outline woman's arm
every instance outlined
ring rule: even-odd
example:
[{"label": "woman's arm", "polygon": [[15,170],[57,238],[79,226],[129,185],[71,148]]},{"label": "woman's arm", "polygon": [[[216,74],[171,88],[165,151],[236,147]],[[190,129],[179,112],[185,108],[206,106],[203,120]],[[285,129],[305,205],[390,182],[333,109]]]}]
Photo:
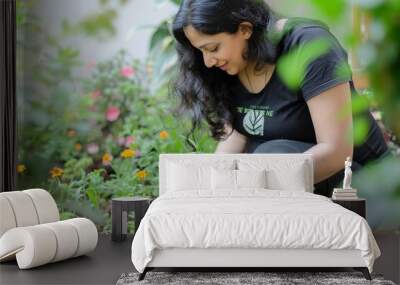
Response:
[{"label": "woman's arm", "polygon": [[351,105],[351,93],[349,83],[343,83],[332,88],[318,95],[313,97],[307,101],[314,127],[316,136],[317,144],[305,152],[312,154],[314,161],[314,183],[317,183],[329,177],[342,169],[347,156],[352,157],[353,151],[353,137],[352,120]]},{"label": "woman's arm", "polygon": [[226,135],[230,134],[231,135],[229,137],[224,140],[219,142],[215,151],[215,153],[240,153],[244,151],[247,140],[247,137],[241,134],[235,130],[233,130],[232,134],[231,134],[230,133],[232,129],[231,125],[225,124],[225,135]]}]

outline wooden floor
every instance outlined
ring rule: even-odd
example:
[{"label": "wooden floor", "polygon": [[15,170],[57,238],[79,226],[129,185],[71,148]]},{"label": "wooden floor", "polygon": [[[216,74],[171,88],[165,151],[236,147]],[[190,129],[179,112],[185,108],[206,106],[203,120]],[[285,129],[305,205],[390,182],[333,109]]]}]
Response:
[{"label": "wooden floor", "polygon": [[[96,250],[86,256],[83,256],[26,270],[19,270],[16,261],[0,264],[0,285],[35,284],[115,284],[122,273],[135,271],[130,258],[132,240],[134,236],[129,236],[124,242],[112,242],[109,235],[99,235],[99,241]],[[374,234],[380,248],[382,252],[382,256],[376,260],[374,268],[374,273],[379,273],[384,275],[385,279],[391,280],[399,285],[399,273],[400,269],[399,260],[400,251],[399,246],[398,236],[379,234]],[[336,271],[332,268],[326,271]],[[311,268],[304,271],[313,271]]]}]

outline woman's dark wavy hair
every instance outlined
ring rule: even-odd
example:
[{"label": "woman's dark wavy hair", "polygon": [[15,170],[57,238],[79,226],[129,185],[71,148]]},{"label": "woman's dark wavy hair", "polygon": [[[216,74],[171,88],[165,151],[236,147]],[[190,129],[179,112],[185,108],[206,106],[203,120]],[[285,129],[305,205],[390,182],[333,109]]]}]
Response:
[{"label": "woman's dark wavy hair", "polygon": [[206,68],[201,51],[191,45],[184,33],[183,27],[191,25],[197,30],[205,34],[212,35],[224,32],[232,34],[237,32],[240,23],[247,21],[253,25],[253,32],[248,41],[248,52],[242,55],[244,59],[256,62],[256,69],[260,70],[265,63],[275,63],[277,55],[276,47],[268,37],[268,31],[279,18],[263,0],[183,0],[173,21],[172,28],[173,35],[176,40],[176,48],[178,56],[178,74],[176,79],[173,83],[173,96],[177,96],[181,104],[174,110],[175,114],[189,113],[191,117],[192,127],[185,140],[195,151],[195,147],[189,138],[197,128],[201,126],[202,119],[206,120],[211,130],[211,136],[218,141],[224,139],[224,126],[227,121],[233,126],[232,110],[230,106],[230,86],[235,78],[216,67]]}]

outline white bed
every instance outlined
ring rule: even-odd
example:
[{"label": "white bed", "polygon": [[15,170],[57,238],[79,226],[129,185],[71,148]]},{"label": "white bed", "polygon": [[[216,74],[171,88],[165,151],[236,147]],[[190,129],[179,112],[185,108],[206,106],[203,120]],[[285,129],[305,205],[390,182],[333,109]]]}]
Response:
[{"label": "white bed", "polygon": [[[151,204],[136,233],[132,245],[132,262],[141,275],[139,279],[143,279],[146,272],[157,267],[323,267],[351,267],[362,270],[366,278],[370,279],[374,261],[381,253],[365,219],[322,196],[313,194],[313,168],[311,156],[304,154],[160,154],[159,173],[160,196]],[[234,172],[234,186],[229,178]],[[260,187],[264,177],[266,181],[265,187]],[[210,166],[214,168],[211,174],[208,170]]]}]

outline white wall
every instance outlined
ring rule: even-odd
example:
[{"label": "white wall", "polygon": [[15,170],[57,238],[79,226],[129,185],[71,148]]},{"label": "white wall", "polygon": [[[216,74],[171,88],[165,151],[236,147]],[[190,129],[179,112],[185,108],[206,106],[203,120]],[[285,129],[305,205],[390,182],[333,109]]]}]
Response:
[{"label": "white wall", "polygon": [[[176,6],[172,5],[167,0],[163,5],[157,4],[157,0],[131,0],[124,6],[118,10],[118,17],[115,23],[117,34],[106,41],[93,39],[80,36],[74,36],[63,42],[67,44],[79,49],[83,60],[87,61],[107,59],[121,49],[126,49],[135,58],[143,59],[147,54],[148,44],[153,27],[169,16],[174,14],[177,10]],[[99,5],[97,0],[38,0],[34,13],[40,17],[44,27],[46,27],[51,34],[58,34],[61,30],[62,19],[66,19],[73,24],[91,13],[99,10]],[[117,7],[118,0],[109,1]],[[137,30],[140,26],[148,26],[148,28]]]}]

